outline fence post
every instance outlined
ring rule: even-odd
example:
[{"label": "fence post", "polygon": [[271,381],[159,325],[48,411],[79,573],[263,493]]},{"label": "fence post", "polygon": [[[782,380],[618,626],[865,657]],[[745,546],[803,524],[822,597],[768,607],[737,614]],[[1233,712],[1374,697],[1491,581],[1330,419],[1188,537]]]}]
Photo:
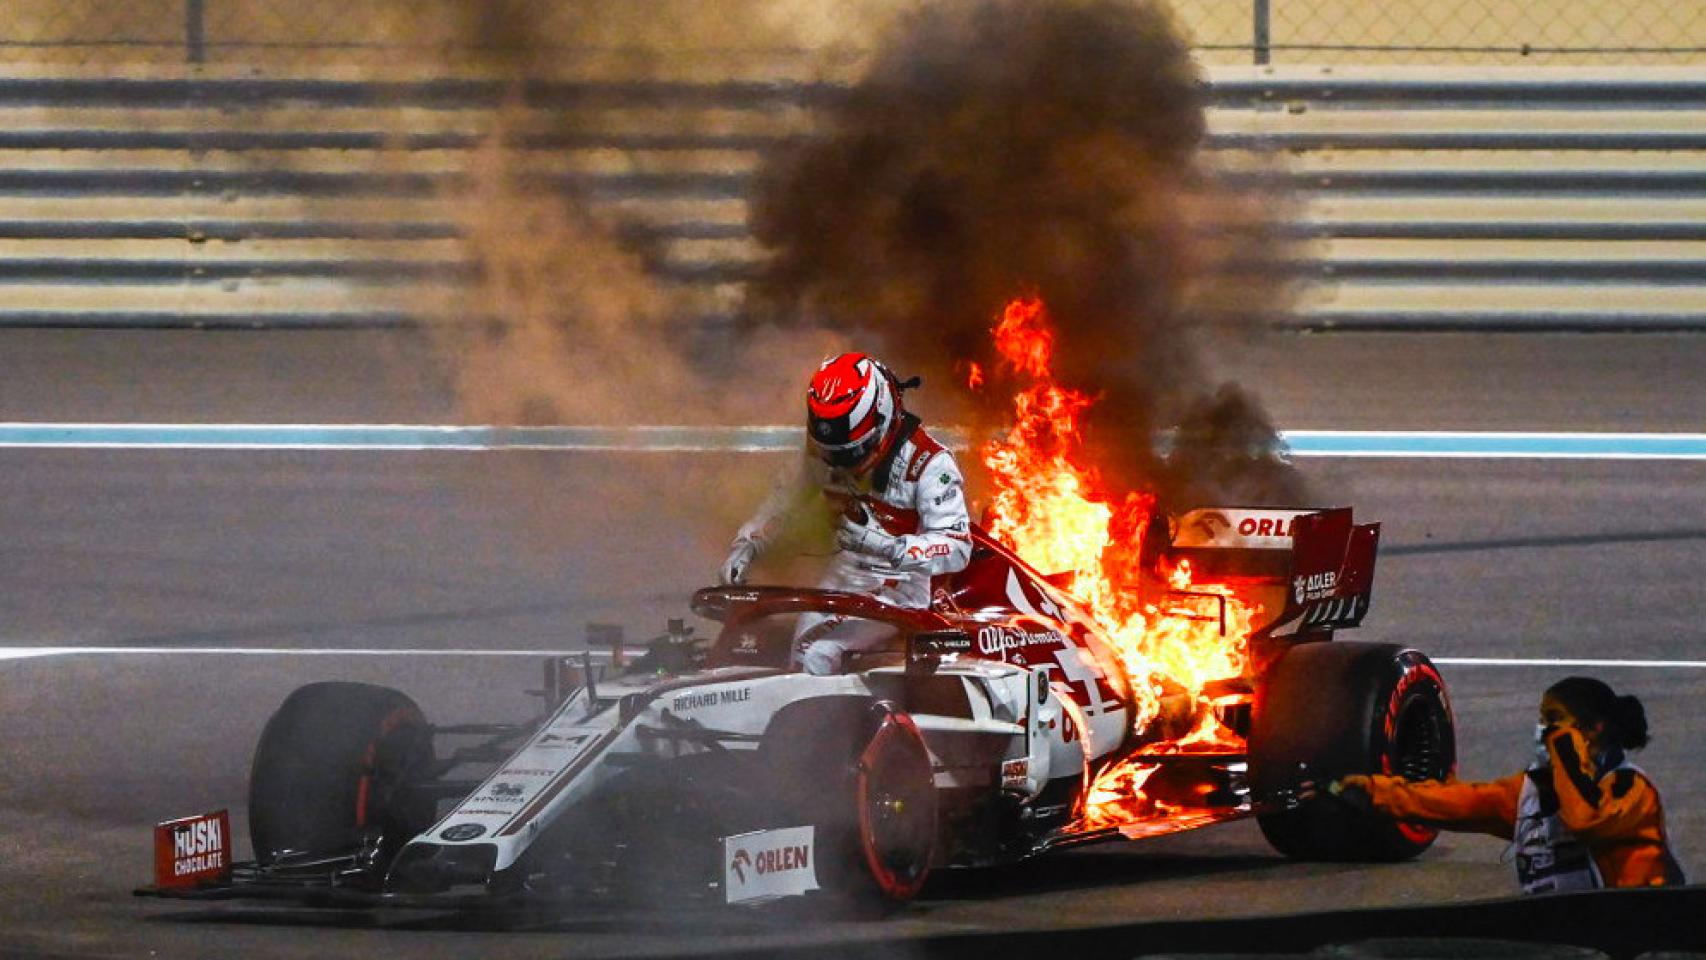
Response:
[{"label": "fence post", "polygon": [[184,0],[186,60],[192,64],[201,64],[205,59],[204,0]]},{"label": "fence post", "polygon": [[1270,0],[1252,0],[1252,23],[1254,64],[1263,65],[1270,63]]}]

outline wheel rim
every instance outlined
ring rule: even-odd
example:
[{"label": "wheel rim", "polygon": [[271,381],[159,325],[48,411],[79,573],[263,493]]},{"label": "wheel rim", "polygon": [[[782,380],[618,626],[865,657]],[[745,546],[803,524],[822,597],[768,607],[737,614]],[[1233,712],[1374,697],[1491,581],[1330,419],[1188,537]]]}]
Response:
[{"label": "wheel rim", "polygon": [[858,796],[861,845],[868,868],[882,894],[891,900],[906,900],[916,895],[928,875],[935,830],[935,795],[928,752],[909,716],[893,714],[886,718],[860,759],[858,770]]},{"label": "wheel rim", "polygon": [[1393,753],[1393,772],[1410,780],[1443,779],[1450,771],[1450,762],[1445,749],[1444,719],[1443,710],[1428,697],[1418,697],[1403,706],[1398,722]]},{"label": "wheel rim", "polygon": [[[1440,699],[1429,695],[1426,683],[1419,683],[1410,695],[1401,699],[1392,729],[1391,743],[1384,767],[1388,773],[1413,781],[1443,779],[1450,775],[1453,766],[1447,735],[1448,721],[1447,709]],[[1438,830],[1425,824],[1401,821],[1396,824],[1400,833],[1409,841],[1420,844],[1430,843],[1438,834]]]}]

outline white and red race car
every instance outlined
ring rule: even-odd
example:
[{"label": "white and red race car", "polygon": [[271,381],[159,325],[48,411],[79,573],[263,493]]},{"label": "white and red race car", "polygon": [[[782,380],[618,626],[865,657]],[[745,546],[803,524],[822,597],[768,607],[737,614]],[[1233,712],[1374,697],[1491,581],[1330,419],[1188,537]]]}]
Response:
[{"label": "white and red race car", "polygon": [[[721,626],[708,643],[678,622],[631,660],[608,629],[592,639],[610,650],[547,661],[544,712],[527,723],[432,726],[404,693],[357,683],[317,683],[295,690],[268,722],[253,759],[248,810],[253,860],[234,864],[225,813],[176,820],[157,828],[156,883],[142,892],[196,898],[257,896],[381,905],[540,897],[682,893],[733,903],[822,891],[905,900],[917,895],[932,870],[1009,863],[1073,843],[1160,835],[1253,815],[1281,853],[1308,859],[1403,859],[1425,850],[1434,834],[1327,798],[1298,802],[1304,780],[1375,770],[1419,779],[1445,777],[1455,768],[1453,718],[1442,678],[1423,654],[1395,645],[1329,641],[1368,612],[1379,526],[1354,524],[1350,509],[1283,511],[1228,508],[1196,510],[1172,520],[1155,548],[1155,569],[1190,559],[1197,584],[1235,583],[1276,613],[1251,630],[1245,675],[1222,679],[1162,711],[1142,710],[1135,682],[1081,603],[976,527],[970,566],[936,583],[931,609],[909,611],[849,593],[770,586],[710,588],[693,596],[693,611]],[[794,618],[814,611],[887,624],[893,641],[885,650],[852,657],[841,676],[813,676],[788,669]],[[1215,726],[1217,735],[1180,748],[1180,723]],[[1171,588],[1161,579],[1139,586],[1165,605]]]}]

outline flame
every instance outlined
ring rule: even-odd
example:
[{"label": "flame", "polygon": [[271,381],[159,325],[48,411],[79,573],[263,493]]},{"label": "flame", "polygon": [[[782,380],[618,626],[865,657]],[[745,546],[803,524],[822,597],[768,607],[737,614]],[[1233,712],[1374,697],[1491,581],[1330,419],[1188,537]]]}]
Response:
[{"label": "flame", "polygon": [[[1143,538],[1155,509],[1155,497],[1141,492],[1113,498],[1083,448],[1082,419],[1096,398],[1057,384],[1051,371],[1055,336],[1041,300],[1026,297],[1009,303],[992,332],[1002,368],[1030,384],[1013,397],[1014,422],[1004,436],[986,443],[980,453],[992,479],[993,494],[984,522],[990,534],[1010,546],[1025,561],[1045,573],[1072,572],[1067,589],[1096,621],[1126,674],[1133,699],[1133,729],[1153,739],[1142,753],[1239,751],[1243,742],[1220,723],[1202,690],[1212,681],[1242,676],[1247,668],[1250,625],[1259,608],[1242,600],[1223,584],[1194,584],[1188,561],[1161,572],[1173,594],[1160,602],[1145,601],[1137,588],[1143,574]],[[1128,759],[1098,773],[1083,810],[1086,827],[1107,826],[1167,812],[1167,806],[1144,796],[1143,786],[1159,767]],[[973,365],[972,387],[985,383],[986,372]]]}]

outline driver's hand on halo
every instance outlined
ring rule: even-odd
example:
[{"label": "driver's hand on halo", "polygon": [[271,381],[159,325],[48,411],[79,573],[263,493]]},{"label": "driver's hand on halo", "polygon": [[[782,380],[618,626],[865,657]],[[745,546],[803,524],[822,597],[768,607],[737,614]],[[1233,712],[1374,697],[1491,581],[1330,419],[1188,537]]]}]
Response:
[{"label": "driver's hand on halo", "polygon": [[718,575],[719,583],[724,586],[744,584],[748,570],[756,554],[756,548],[751,542],[743,540],[733,546]]}]

